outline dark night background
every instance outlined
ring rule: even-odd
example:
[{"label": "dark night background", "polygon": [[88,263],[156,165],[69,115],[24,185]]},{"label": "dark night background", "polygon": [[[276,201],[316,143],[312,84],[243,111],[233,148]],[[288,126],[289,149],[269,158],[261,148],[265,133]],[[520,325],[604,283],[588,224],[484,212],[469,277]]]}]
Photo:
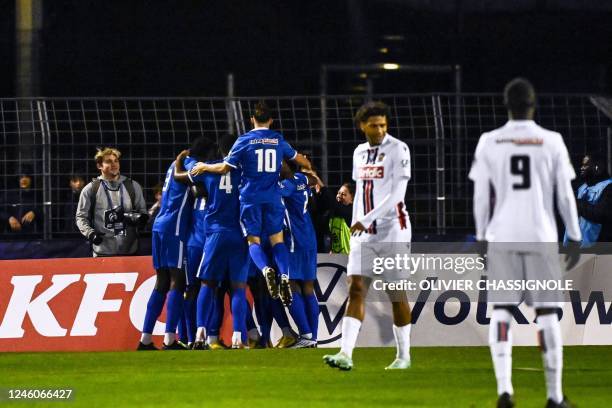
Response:
[{"label": "dark night background", "polygon": [[[236,95],[302,95],[319,93],[319,70],[322,63],[359,63],[392,62],[415,64],[461,64],[463,69],[463,92],[500,91],[507,80],[519,74],[530,78],[539,92],[576,92],[611,93],[612,86],[612,2],[546,1],[517,0],[504,2],[415,0],[411,1],[358,1],[354,0],[289,2],[236,0],[221,2],[188,1],[168,2],[144,1],[133,2],[75,0],[45,2],[41,47],[41,95],[47,96],[223,96],[226,92],[225,76],[230,71],[236,75]],[[2,11],[0,19],[0,97],[15,96],[15,67],[14,0],[0,0]],[[452,84],[448,76],[389,73],[374,79],[374,92],[405,93],[423,91],[452,91]],[[363,80],[347,74],[334,74],[330,79],[332,93],[355,93]],[[388,48],[388,54],[382,54],[379,48]]]}]

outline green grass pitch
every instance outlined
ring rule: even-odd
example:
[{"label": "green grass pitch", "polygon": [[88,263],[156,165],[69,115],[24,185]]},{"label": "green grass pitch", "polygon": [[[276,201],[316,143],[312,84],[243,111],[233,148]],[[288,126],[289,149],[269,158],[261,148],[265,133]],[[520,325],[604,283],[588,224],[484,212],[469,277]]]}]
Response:
[{"label": "green grass pitch", "polygon": [[[430,407],[494,407],[496,400],[495,383],[488,347],[412,348],[413,368],[403,371],[387,372],[382,369],[393,360],[395,351],[391,348],[357,349],[354,353],[355,368],[349,372],[338,371],[323,364],[321,356],[337,349],[183,351],[91,353],[0,353],[0,386],[4,395],[0,405],[70,407],[84,406],[105,407],[139,406],[206,407]],[[612,396],[612,347],[564,347],[565,362],[564,379],[565,392],[578,407],[610,407]],[[543,407],[545,403],[544,380],[539,350],[534,347],[514,347],[513,380],[517,407]],[[39,403],[27,402],[8,402],[5,397],[9,388],[71,388],[75,390],[73,401]]]}]

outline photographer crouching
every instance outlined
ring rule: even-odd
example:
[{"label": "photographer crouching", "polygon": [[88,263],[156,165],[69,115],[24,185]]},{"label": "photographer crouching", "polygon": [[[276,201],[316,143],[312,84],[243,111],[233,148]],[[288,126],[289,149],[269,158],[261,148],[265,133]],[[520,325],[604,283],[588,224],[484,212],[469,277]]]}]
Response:
[{"label": "photographer crouching", "polygon": [[138,250],[138,228],[142,228],[146,225],[148,218],[142,187],[135,181],[120,174],[120,165],[119,160],[122,154],[116,149],[108,148],[99,149],[95,156],[96,165],[101,174],[84,187],[80,195],[76,213],[76,223],[81,233],[92,245],[93,257],[135,255]]}]

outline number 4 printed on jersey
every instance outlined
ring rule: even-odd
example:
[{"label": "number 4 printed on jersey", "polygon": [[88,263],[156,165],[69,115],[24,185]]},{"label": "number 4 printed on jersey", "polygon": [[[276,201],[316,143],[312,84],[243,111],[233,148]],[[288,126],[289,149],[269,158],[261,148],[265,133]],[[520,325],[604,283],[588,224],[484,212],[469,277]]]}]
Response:
[{"label": "number 4 printed on jersey", "polygon": [[227,172],[221,176],[219,187],[220,190],[224,190],[227,194],[231,194],[232,192],[233,187],[231,181],[231,172]]}]

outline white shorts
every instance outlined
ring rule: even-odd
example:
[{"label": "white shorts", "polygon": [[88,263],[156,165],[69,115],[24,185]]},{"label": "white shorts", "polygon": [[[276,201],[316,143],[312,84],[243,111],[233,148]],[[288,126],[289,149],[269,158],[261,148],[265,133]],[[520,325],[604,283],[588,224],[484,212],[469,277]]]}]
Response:
[{"label": "white shorts", "polygon": [[[410,254],[411,228],[408,220],[408,228],[401,229],[399,225],[392,224],[390,228],[382,228],[378,227],[378,233],[374,236],[365,236],[351,237],[350,242],[350,249],[347,267],[347,275],[350,276],[354,275],[380,278],[386,281],[391,281],[398,278],[396,271],[390,270],[386,270],[380,273],[374,273],[375,263],[385,258],[395,258],[397,255]],[[410,273],[405,272],[407,277]]]},{"label": "white shorts", "polygon": [[[553,245],[539,247],[537,243],[534,251],[517,251],[505,249],[504,244],[492,244],[498,247],[490,245],[487,255],[487,273],[488,281],[512,281],[517,283],[525,281],[538,282],[549,282],[562,280],[562,271],[559,260],[558,250]],[[491,304],[504,305],[518,305],[524,302],[528,305],[537,308],[550,308],[561,307],[564,296],[561,290],[527,290],[512,290],[488,291],[488,300]]]}]

